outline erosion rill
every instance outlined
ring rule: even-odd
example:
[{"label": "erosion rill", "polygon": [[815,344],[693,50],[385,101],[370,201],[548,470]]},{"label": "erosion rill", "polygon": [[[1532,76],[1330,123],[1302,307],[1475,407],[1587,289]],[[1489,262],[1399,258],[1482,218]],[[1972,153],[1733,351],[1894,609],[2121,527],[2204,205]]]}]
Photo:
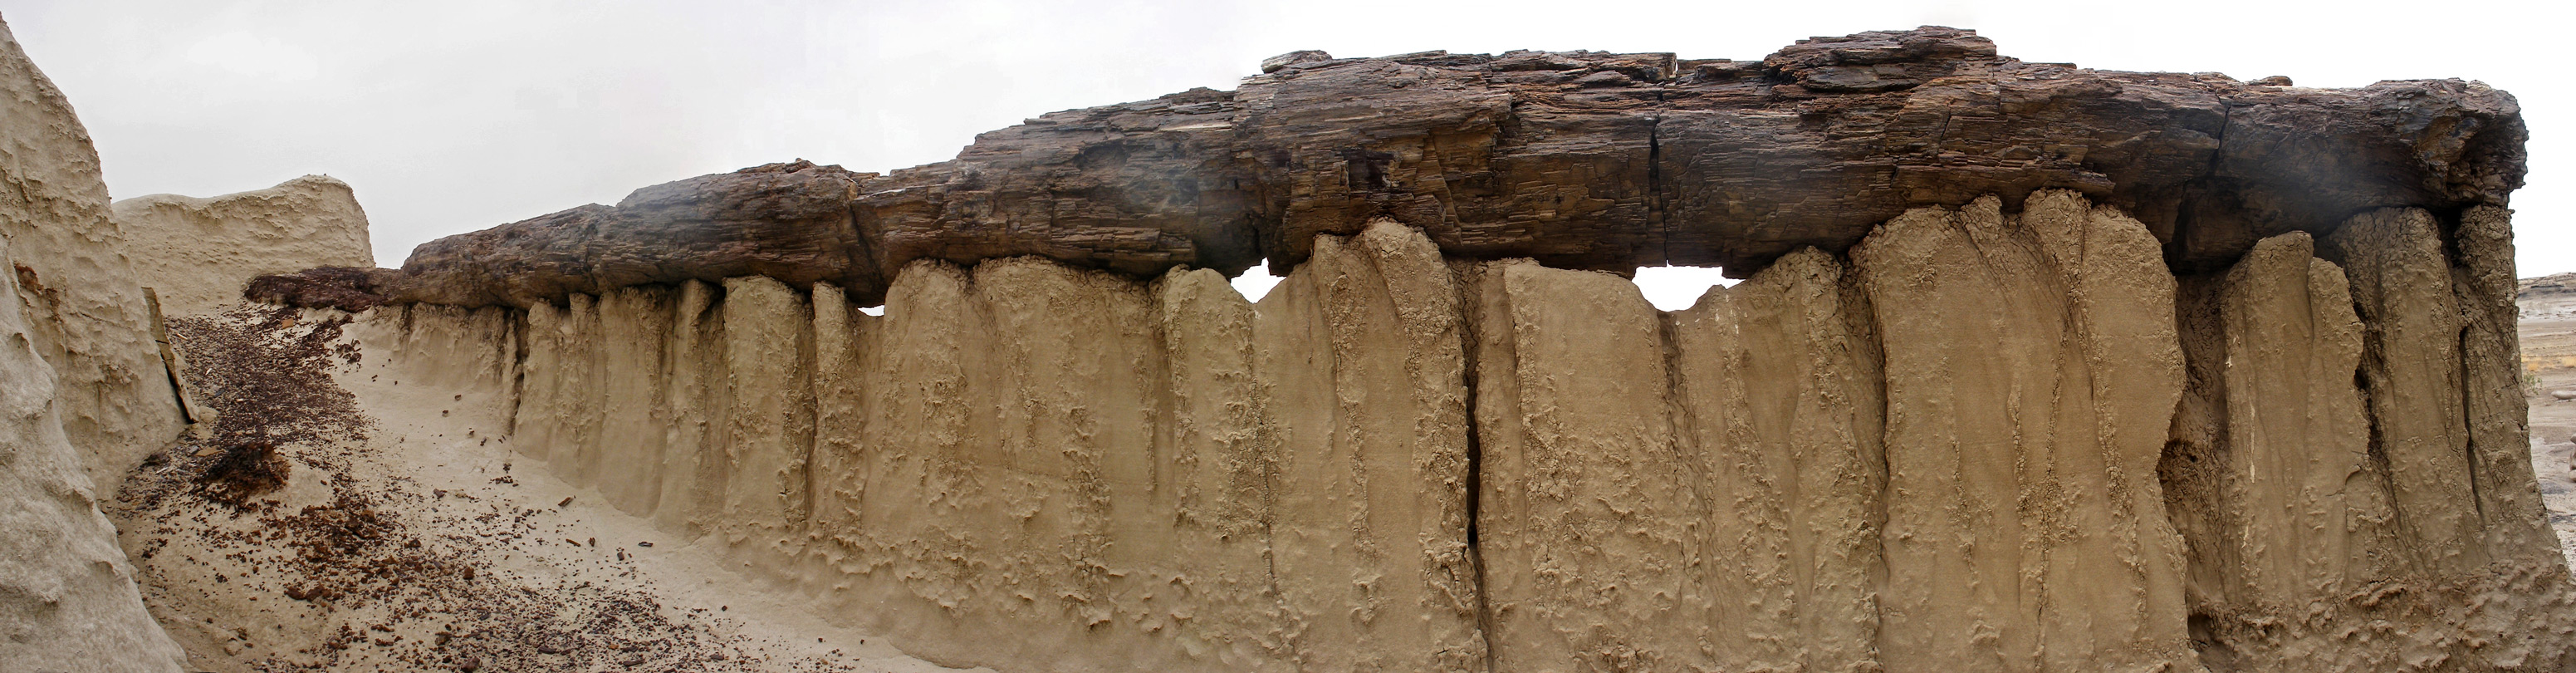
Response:
[{"label": "erosion rill", "polygon": [[[357,311],[350,338],[429,396],[488,407],[510,449],[633,516],[726,550],[746,591],[780,591],[931,661],[1004,670],[2469,671],[2576,670],[2576,593],[2540,505],[2517,378],[2509,194],[2522,183],[2524,129],[2512,97],[2471,81],[2397,81],[2350,90],[2017,62],[1968,31],[1932,27],[1803,41],[1756,63],[1586,52],[1274,58],[1240,87],[1048,115],[980,137],[953,161],[880,175],[794,161],[648,187],[626,198],[423,244],[400,270],[320,269],[253,282],[261,299]],[[1657,312],[1621,274],[1665,263],[1722,266],[1741,279],[1680,312]],[[10,210],[10,255],[64,260],[51,218],[98,216],[94,175],[79,206]],[[163,389],[93,388],[86,378],[57,385],[67,420],[128,398],[168,405]],[[17,288],[43,365],[47,351],[45,268],[21,265]],[[1255,304],[1225,281],[1263,258],[1287,278]],[[12,429],[52,423],[38,389],[11,385]],[[70,435],[74,448],[104,456],[151,426]],[[135,288],[119,263],[78,265],[90,292]],[[11,152],[13,182],[63,170]],[[11,146],[59,135],[12,122]]]}]

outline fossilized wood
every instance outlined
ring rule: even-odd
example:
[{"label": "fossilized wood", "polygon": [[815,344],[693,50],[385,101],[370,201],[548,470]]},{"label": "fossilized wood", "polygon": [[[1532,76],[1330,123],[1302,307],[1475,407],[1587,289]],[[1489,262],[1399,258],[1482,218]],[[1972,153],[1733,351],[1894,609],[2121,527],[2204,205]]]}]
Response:
[{"label": "fossilized wood", "polygon": [[399,272],[379,273],[380,291],[404,302],[523,305],[628,285],[763,274],[800,288],[829,280],[863,305],[880,301],[894,271],[922,258],[962,264],[1025,254],[1147,278],[1178,265],[1235,273],[1266,257],[1282,272],[1307,259],[1314,233],[1354,234],[1375,218],[1421,228],[1448,257],[1471,259],[1532,258],[1551,267],[1619,271],[1656,264],[1720,265],[1742,278],[1801,246],[1839,253],[1909,207],[1962,205],[1990,193],[2014,202],[2040,189],[2071,189],[2139,218],[2177,269],[2222,268],[2264,237],[2288,231],[2328,232],[2349,215],[2373,208],[2501,206],[2522,180],[2524,128],[2513,97],[2474,82],[2423,79],[2336,90],[2245,83],[2217,74],[2128,73],[2015,61],[1969,31],[1929,27],[1804,41],[1757,63],[1642,54],[1512,52],[1497,56],[1432,52],[1366,59],[1293,58],[1227,92],[1197,89],[1147,101],[1048,114],[980,137],[951,161],[879,175],[793,161],[643,188],[615,206],[592,205],[423,244]]}]

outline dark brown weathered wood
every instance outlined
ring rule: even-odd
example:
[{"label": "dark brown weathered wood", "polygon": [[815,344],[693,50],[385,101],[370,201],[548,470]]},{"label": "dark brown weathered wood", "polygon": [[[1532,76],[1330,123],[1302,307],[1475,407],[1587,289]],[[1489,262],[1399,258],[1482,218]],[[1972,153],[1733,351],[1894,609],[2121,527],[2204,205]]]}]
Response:
[{"label": "dark brown weathered wood", "polygon": [[1351,60],[1304,52],[1228,92],[1199,89],[1134,103],[1054,113],[981,136],[952,161],[878,175],[804,163],[776,164],[644,188],[614,207],[593,205],[428,243],[376,283],[397,301],[519,305],[627,285],[762,273],[798,285],[829,280],[872,302],[898,268],[919,258],[961,262],[1026,254],[1141,275],[1184,264],[1235,273],[1264,258],[1282,270],[1304,260],[1314,233],[1352,233],[1382,217],[1422,228],[1452,257],[1531,257],[1552,266],[1622,271],[1646,264],[1722,265],[1741,277],[1804,245],[1840,251],[1909,206],[1959,204],[1992,192],[2013,203],[2038,188],[2073,188],[2148,222],[2177,269],[2213,269],[2269,235],[2296,230],[2324,233],[2354,213],[2396,205],[2450,212],[2473,205],[2502,205],[2523,179],[2525,129],[2511,95],[2462,80],[2396,81],[2355,89],[2313,89],[2206,74],[2108,72],[2006,59],[1970,31],[1928,27],[1803,41],[1758,62],[1679,60],[1668,54],[1510,52],[1499,56],[1428,53]]}]

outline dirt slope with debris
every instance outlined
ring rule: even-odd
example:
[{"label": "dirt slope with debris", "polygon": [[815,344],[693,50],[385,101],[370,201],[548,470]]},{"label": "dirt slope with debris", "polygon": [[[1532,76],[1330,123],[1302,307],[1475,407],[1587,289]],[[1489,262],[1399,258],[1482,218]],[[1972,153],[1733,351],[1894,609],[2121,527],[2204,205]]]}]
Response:
[{"label": "dirt slope with debris", "polygon": [[762,590],[704,545],[603,504],[599,493],[570,486],[510,449],[507,418],[497,393],[515,373],[514,365],[455,345],[514,336],[494,315],[415,320],[402,310],[364,315],[236,305],[224,313],[175,319],[171,336],[190,364],[188,381],[217,420],[209,431],[155,455],[128,479],[115,509],[153,612],[193,657],[191,670],[231,672],[397,670],[516,671],[945,671],[905,656],[882,639],[828,624],[789,594]]}]

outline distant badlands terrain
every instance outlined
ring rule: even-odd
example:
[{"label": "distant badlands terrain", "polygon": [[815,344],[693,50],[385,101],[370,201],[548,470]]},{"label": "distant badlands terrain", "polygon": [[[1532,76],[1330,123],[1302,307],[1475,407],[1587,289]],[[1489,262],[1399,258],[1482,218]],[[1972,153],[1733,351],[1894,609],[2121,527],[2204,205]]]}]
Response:
[{"label": "distant badlands terrain", "polygon": [[[318,175],[234,196],[107,198],[85,130],[13,41],[0,54],[0,224],[11,302],[0,302],[0,670],[15,671],[1398,671],[2576,671],[2576,591],[2567,570],[2576,398],[2576,281],[2514,278],[2508,193],[2521,185],[2523,127],[2513,98],[2471,81],[2407,81],[2334,91],[2214,75],[2116,73],[2006,59],[1972,32],[1929,27],[1804,41],[1757,62],[1596,53],[1282,55],[1238,88],[1052,114],[982,136],[954,161],[881,175],[792,161],[646,187],[625,198],[430,242],[397,269],[375,268],[356,191]],[[1722,265],[1742,280],[1681,311],[1656,311],[1622,274],[1663,263]],[[1255,303],[1225,280],[1265,258],[1286,279]]]}]

